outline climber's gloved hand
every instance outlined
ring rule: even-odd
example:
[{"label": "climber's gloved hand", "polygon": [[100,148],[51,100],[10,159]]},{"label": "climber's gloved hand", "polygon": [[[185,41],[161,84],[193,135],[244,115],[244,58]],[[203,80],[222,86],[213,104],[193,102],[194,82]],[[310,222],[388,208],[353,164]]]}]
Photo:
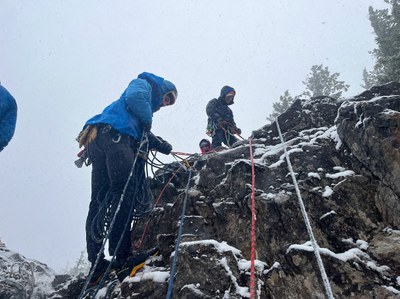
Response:
[{"label": "climber's gloved hand", "polygon": [[164,141],[158,145],[156,149],[158,151],[161,153],[166,154],[164,155],[169,155],[171,152],[173,148],[171,144],[166,141],[162,140]]},{"label": "climber's gloved hand", "polygon": [[241,129],[236,127],[234,130],[234,134],[236,134],[240,135],[242,131],[241,130]]}]

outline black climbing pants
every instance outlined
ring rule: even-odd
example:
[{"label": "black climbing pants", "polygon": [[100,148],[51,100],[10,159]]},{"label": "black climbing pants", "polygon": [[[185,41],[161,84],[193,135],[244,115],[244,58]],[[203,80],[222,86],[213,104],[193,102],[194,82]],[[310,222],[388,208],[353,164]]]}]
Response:
[{"label": "black climbing pants", "polygon": [[[118,204],[122,198],[121,205],[112,228],[109,235],[109,255],[115,255],[117,262],[123,263],[132,253],[130,234],[130,226],[135,205],[136,198],[141,189],[139,188],[145,179],[144,168],[145,161],[139,157],[136,161],[133,176],[131,177],[124,193],[124,189],[132,169],[133,164],[135,160],[138,145],[136,141],[130,136],[120,134],[108,125],[97,125],[98,130],[96,139],[88,145],[88,151],[89,157],[92,163],[92,192],[86,224],[86,235],[88,258],[93,265],[101,248],[104,237],[104,226],[109,227],[115,212]],[[122,238],[117,252],[115,252],[120,238]],[[104,258],[104,253],[100,252],[101,258]]]}]

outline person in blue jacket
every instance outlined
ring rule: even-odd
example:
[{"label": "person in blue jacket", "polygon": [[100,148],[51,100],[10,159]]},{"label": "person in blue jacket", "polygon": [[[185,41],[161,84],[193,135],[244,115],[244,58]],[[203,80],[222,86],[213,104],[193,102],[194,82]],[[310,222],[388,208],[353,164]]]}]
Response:
[{"label": "person in blue jacket", "polygon": [[[173,83],[153,74],[145,72],[139,75],[137,79],[132,80],[126,89],[119,98],[104,109],[102,113],[95,116],[87,121],[78,139],[80,145],[84,145],[87,150],[87,155],[92,165],[92,192],[86,224],[86,237],[88,257],[93,267],[97,257],[100,253],[100,260],[93,272],[91,283],[95,283],[101,276],[108,265],[108,261],[104,259],[104,253],[100,251],[104,238],[103,225],[108,225],[109,230],[111,220],[119,202],[121,205],[116,215],[115,221],[109,233],[109,254],[115,257],[117,267],[124,267],[133,253],[130,235],[130,226],[133,217],[140,217],[140,213],[146,213],[146,209],[151,205],[144,171],[145,161],[141,156],[147,154],[148,150],[154,149],[164,154],[169,154],[173,147],[161,138],[154,136],[151,132],[153,113],[166,106],[173,105],[177,97],[177,89]],[[143,146],[146,137],[149,141]],[[133,167],[133,176],[129,178]],[[111,210],[111,215],[105,212]]]},{"label": "person in blue jacket", "polygon": [[0,152],[7,146],[14,134],[15,130],[16,123],[17,117],[17,105],[15,100],[13,96],[0,84]]}]

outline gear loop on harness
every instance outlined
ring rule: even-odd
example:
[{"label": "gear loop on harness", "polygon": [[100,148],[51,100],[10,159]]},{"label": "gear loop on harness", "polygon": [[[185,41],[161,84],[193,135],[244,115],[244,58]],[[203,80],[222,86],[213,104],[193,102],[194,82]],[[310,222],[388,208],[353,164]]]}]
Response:
[{"label": "gear loop on harness", "polygon": [[119,143],[122,137],[122,136],[119,132],[117,135],[112,138],[112,141],[115,143]]}]

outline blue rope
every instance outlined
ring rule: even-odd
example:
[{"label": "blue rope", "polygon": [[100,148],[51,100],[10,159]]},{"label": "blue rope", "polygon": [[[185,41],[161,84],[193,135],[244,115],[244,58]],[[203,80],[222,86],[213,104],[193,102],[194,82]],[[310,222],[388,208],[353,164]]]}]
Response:
[{"label": "blue rope", "polygon": [[181,239],[183,225],[186,207],[189,189],[191,176],[192,175],[192,171],[190,168],[189,172],[189,176],[186,188],[186,192],[184,200],[183,205],[178,232],[178,234],[175,246],[175,252],[171,271],[167,294],[167,299],[171,299],[173,288],[174,281],[174,277],[176,272],[176,267],[178,256],[179,250],[179,246]]}]

